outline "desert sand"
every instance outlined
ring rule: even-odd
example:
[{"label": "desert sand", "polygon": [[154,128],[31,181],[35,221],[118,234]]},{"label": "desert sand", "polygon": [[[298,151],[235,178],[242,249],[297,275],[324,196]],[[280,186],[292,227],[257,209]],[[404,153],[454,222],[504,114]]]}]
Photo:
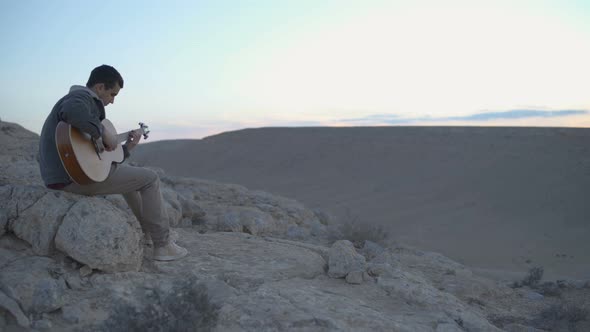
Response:
[{"label": "desert sand", "polygon": [[590,157],[590,130],[575,128],[476,127],[359,127],[355,128],[271,128],[249,129],[225,133],[198,140],[184,140],[145,142],[135,150],[132,160],[138,163],[162,168],[170,174],[238,184],[297,199],[309,207],[329,212],[340,220],[353,219],[368,225],[384,225],[392,241],[442,253],[485,275],[505,279],[516,279],[533,266],[542,266],[545,271],[545,279],[590,279]]}]

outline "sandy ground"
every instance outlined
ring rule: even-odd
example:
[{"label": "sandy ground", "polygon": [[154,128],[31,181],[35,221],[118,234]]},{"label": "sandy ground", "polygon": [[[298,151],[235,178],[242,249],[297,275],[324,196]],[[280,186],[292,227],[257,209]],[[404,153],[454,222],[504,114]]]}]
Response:
[{"label": "sandy ground", "polygon": [[543,266],[546,279],[590,279],[590,153],[590,130],[568,128],[410,127],[374,127],[370,128],[273,128],[251,129],[225,133],[200,140],[164,141],[142,144],[134,152],[133,161],[162,168],[171,174],[241,184],[251,189],[259,189],[297,199],[309,207],[327,210],[341,219],[355,217],[364,223],[385,225],[395,241],[427,250],[437,251],[471,267],[483,274],[503,279],[518,278],[532,266]]}]

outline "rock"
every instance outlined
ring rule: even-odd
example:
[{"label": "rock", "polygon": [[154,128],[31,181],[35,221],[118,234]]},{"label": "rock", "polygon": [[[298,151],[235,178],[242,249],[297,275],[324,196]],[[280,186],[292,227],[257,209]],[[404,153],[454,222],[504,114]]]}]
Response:
[{"label": "rock", "polygon": [[305,239],[309,237],[310,232],[303,228],[299,226],[295,225],[289,225],[287,229],[286,236],[289,239],[296,240],[300,240]]},{"label": "rock", "polygon": [[347,240],[340,240],[333,244],[329,251],[328,270],[328,275],[333,278],[344,278],[349,272],[356,271],[364,271],[366,267],[366,262],[365,258],[357,253],[352,243]]},{"label": "rock", "polygon": [[179,193],[178,198],[180,202],[182,211],[182,218],[188,218],[194,222],[195,222],[203,218],[206,214],[204,210],[192,199],[187,198]]},{"label": "rock", "polygon": [[12,314],[15,318],[20,326],[24,328],[30,328],[30,321],[25,315],[20,308],[17,302],[7,296],[4,292],[0,291],[0,308],[5,310]]},{"label": "rock", "polygon": [[326,225],[332,224],[335,217],[328,212],[327,211],[319,210],[319,209],[313,211],[316,216],[321,224]]},{"label": "rock", "polygon": [[526,298],[530,300],[537,301],[544,299],[544,296],[536,292],[530,291],[531,292],[527,292],[525,296],[526,296]]},{"label": "rock", "polygon": [[[266,241],[286,244],[287,245],[306,249],[316,253],[320,255],[326,262],[329,260],[329,248],[320,245],[316,245],[308,243],[303,242],[293,241],[285,239],[267,237],[263,239]],[[327,271],[327,262],[326,264],[325,268]]]},{"label": "rock", "polygon": [[365,241],[361,250],[360,251],[366,258],[369,261],[382,254],[385,250],[383,247],[373,241],[365,240]]},{"label": "rock", "polygon": [[240,218],[239,213],[235,211],[229,211],[225,213],[218,216],[217,230],[221,231],[238,232],[243,232],[243,227]]},{"label": "rock", "polygon": [[[367,285],[351,286],[339,280],[325,277],[319,277],[311,280],[297,278],[265,283],[251,293],[238,295],[220,309],[217,330],[222,331],[397,331],[405,332],[424,331],[432,331],[438,323],[451,320],[438,310],[428,312],[411,306]],[[397,308],[386,312],[376,309],[381,302]]]},{"label": "rock", "polygon": [[72,205],[72,202],[66,198],[61,193],[55,192],[48,192],[43,196],[30,207],[22,212],[11,224],[11,231],[18,237],[28,242],[32,246],[33,252],[39,255],[48,255],[52,253],[54,249],[54,240],[55,236],[64,216]]},{"label": "rock", "polygon": [[35,203],[49,191],[43,187],[39,186],[15,185],[17,186],[6,186],[0,190],[0,196],[5,196],[0,202],[0,208],[3,208],[7,214],[9,225],[9,230],[11,227],[11,223],[21,214]]},{"label": "rock", "polygon": [[32,163],[28,160],[10,158],[10,160],[0,157],[0,184],[7,183],[23,185],[39,185],[43,184],[40,174],[38,165]]},{"label": "rock", "polygon": [[255,208],[247,207],[238,207],[234,206],[227,209],[225,213],[221,214],[218,218],[218,230],[222,231],[243,232],[255,235],[271,234],[277,231],[275,220],[269,215]]},{"label": "rock", "polygon": [[39,319],[41,320],[34,321],[32,325],[33,328],[42,330],[51,329],[53,325],[51,321],[48,319]]},{"label": "rock", "polygon": [[320,254],[306,248],[294,246],[279,242],[273,242],[257,237],[242,233],[215,233],[199,234],[195,229],[178,229],[179,233],[184,233],[182,245],[189,250],[189,256],[172,264],[165,262],[154,262],[159,272],[169,274],[179,274],[188,271],[204,271],[234,288],[246,288],[257,287],[266,281],[288,278],[301,278],[310,279],[324,274],[325,261]]},{"label": "rock", "polygon": [[33,254],[31,247],[27,242],[17,238],[14,234],[10,233],[6,233],[4,236],[0,237],[0,250],[3,249],[10,251],[7,256],[0,257],[0,266],[6,261],[12,260],[12,256],[25,256]]},{"label": "rock", "polygon": [[87,265],[91,268],[98,269],[108,272],[137,271],[141,265],[143,254],[143,247],[140,243],[142,235],[137,220],[116,208],[109,202],[103,199],[95,197],[88,197],[75,203],[64,218],[62,223],[58,230],[55,240],[56,247],[77,261]]},{"label": "rock", "polygon": [[317,220],[312,220],[310,223],[310,233],[312,236],[319,237],[327,237],[328,234],[327,227],[319,221]]},{"label": "rock", "polygon": [[40,313],[50,312],[61,307],[63,303],[64,285],[55,279],[45,278],[39,281],[36,285],[33,294],[32,310],[35,312]]},{"label": "rock", "polygon": [[366,272],[362,271],[351,271],[353,272],[349,272],[346,276],[346,282],[350,284],[362,284],[363,280],[363,274]]},{"label": "rock", "polygon": [[49,312],[59,308],[63,303],[63,297],[65,290],[65,286],[63,281],[57,280],[52,277],[50,272],[60,267],[51,259],[46,257],[32,256],[15,261],[2,268],[0,272],[0,288],[8,296],[17,301],[26,313],[38,313]]},{"label": "rock", "polygon": [[[26,255],[18,251],[5,249],[0,247],[0,269],[2,269],[4,265],[16,260],[25,256]],[[5,236],[8,237],[12,235],[10,235]]]},{"label": "rock", "polygon": [[71,274],[65,277],[65,279],[66,285],[71,289],[76,290],[80,290],[84,288],[84,283],[82,279],[77,275]]},{"label": "rock", "polygon": [[93,269],[89,266],[88,265],[84,265],[84,266],[80,268],[79,273],[80,277],[84,277],[83,278],[90,276],[93,272]]},{"label": "rock", "polygon": [[367,271],[370,276],[377,277],[393,277],[394,273],[393,272],[393,268],[390,264],[386,263],[376,263],[370,262],[367,267]]},{"label": "rock", "polygon": [[462,322],[459,324],[464,330],[471,331],[501,331],[486,320],[484,315],[467,306],[460,300],[452,294],[442,291],[436,288],[424,277],[421,274],[408,272],[396,267],[394,272],[395,276],[394,278],[381,277],[377,278],[377,285],[393,297],[402,299],[414,307],[418,306],[432,310],[437,310],[443,313],[448,318],[450,318],[456,322]]},{"label": "rock", "polygon": [[182,209],[181,204],[179,200],[179,196],[177,192],[167,187],[161,186],[161,191],[163,199],[163,208],[165,211],[165,213],[168,217],[170,227],[177,227],[182,218]]}]

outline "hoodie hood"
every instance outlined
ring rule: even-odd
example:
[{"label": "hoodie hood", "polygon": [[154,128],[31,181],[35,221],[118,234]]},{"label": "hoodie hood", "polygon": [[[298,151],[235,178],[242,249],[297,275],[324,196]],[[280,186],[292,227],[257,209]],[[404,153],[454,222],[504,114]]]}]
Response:
[{"label": "hoodie hood", "polygon": [[78,85],[74,85],[70,87],[69,93],[83,91],[91,95],[93,98],[98,100],[102,102],[102,101],[94,91],[89,88],[85,86]]}]

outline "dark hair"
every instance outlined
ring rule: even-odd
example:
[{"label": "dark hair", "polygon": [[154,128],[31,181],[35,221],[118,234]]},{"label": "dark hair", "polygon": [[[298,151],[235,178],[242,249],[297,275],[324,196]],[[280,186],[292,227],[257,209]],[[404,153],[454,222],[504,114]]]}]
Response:
[{"label": "dark hair", "polygon": [[102,65],[93,69],[86,85],[89,89],[96,84],[104,83],[106,89],[112,89],[117,82],[121,88],[123,88],[124,82],[122,77],[118,71],[114,67],[106,65]]}]

